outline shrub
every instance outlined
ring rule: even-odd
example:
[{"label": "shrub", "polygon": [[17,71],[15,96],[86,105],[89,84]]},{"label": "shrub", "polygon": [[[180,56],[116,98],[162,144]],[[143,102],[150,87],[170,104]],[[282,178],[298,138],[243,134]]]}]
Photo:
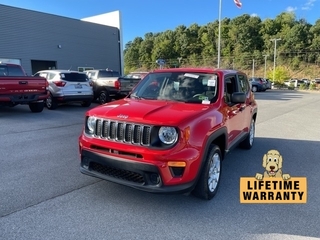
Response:
[{"label": "shrub", "polygon": [[304,90],[308,89],[308,88],[307,84],[303,83],[304,84],[300,84],[299,89]]},{"label": "shrub", "polygon": [[316,84],[315,83],[311,83],[309,87],[310,90],[316,90]]}]

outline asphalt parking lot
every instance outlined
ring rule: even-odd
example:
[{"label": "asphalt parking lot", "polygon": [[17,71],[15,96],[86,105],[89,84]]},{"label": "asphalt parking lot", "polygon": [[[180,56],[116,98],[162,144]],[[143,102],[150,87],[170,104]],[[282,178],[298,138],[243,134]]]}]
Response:
[{"label": "asphalt parking lot", "polygon": [[[78,105],[64,105],[53,111],[45,109],[42,113],[35,114],[30,112],[28,106],[19,106],[12,108],[0,108],[0,239],[78,239],[236,239],[313,239],[320,238],[320,190],[319,186],[320,132],[320,94],[304,92],[272,90],[255,94],[259,107],[254,147],[248,151],[237,148],[228,155],[224,162],[220,188],[215,198],[210,201],[203,201],[192,196],[180,195],[159,195],[147,193],[82,175],[79,171],[78,138],[83,127],[85,109]],[[258,172],[262,172],[262,157],[270,149],[278,149],[283,157],[283,171],[293,176],[306,176],[308,181],[308,204],[239,204],[239,179],[244,176],[252,177]]]}]

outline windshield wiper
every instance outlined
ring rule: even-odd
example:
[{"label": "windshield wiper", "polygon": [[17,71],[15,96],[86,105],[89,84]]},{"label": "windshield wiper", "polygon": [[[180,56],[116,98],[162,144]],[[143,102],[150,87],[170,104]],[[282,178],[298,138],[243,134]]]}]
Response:
[{"label": "windshield wiper", "polygon": [[143,100],[144,98],[139,97],[141,96],[134,95],[130,95],[130,98],[138,99],[139,100]]}]

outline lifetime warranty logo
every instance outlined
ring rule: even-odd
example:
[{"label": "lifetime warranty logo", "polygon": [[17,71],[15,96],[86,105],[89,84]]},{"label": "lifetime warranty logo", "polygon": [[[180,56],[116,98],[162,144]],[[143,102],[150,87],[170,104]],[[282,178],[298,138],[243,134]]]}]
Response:
[{"label": "lifetime warranty logo", "polygon": [[306,177],[292,177],[288,174],[284,174],[282,170],[283,159],[279,151],[275,150],[269,150],[263,157],[262,165],[265,170],[263,174],[257,173],[255,177],[240,177],[240,203],[307,203],[307,181]]}]

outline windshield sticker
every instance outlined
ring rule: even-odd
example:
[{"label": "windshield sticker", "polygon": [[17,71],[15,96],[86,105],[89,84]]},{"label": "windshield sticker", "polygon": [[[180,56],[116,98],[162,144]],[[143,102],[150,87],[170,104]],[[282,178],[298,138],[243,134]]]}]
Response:
[{"label": "windshield sticker", "polygon": [[179,87],[180,83],[178,82],[174,82],[174,89],[177,91],[179,91]]},{"label": "windshield sticker", "polygon": [[216,85],[216,80],[214,79],[209,79],[207,83],[207,86],[210,86],[215,87]]},{"label": "windshield sticker", "polygon": [[184,76],[186,77],[195,78],[195,79],[199,78],[199,75],[189,73],[185,73]]},{"label": "windshield sticker", "polygon": [[206,99],[202,100],[202,104],[210,104],[211,103],[210,100],[209,101],[207,97]]}]

